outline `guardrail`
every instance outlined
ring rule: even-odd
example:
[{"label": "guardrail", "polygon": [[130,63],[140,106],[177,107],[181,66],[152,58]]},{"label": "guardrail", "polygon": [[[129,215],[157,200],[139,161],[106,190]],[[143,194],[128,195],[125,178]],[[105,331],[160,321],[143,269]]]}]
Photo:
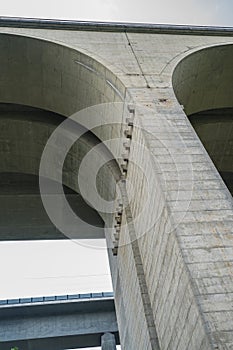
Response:
[{"label": "guardrail", "polygon": [[222,35],[233,36],[233,27],[211,26],[189,25],[158,24],[146,23],[103,22],[89,21],[67,20],[32,18],[12,17],[0,16],[0,27],[32,28],[52,29],[61,30],[80,30],[91,31],[95,30],[99,31],[130,32],[139,32],[176,34],[176,33],[180,34],[209,35]]},{"label": "guardrail", "polygon": [[109,297],[113,298],[115,293],[111,292],[97,292],[95,293],[85,293],[77,294],[65,295],[47,296],[24,298],[8,299],[0,300],[0,306],[3,305],[15,305],[19,304],[36,303],[50,302],[57,301],[70,301],[80,299],[88,299],[105,298]]}]

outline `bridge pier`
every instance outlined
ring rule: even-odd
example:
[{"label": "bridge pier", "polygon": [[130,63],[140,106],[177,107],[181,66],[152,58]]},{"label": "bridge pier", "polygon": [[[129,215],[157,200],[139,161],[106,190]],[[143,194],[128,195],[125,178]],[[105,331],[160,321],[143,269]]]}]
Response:
[{"label": "bridge pier", "polygon": [[116,350],[116,343],[114,334],[110,333],[105,333],[101,338],[101,349],[104,350]]}]

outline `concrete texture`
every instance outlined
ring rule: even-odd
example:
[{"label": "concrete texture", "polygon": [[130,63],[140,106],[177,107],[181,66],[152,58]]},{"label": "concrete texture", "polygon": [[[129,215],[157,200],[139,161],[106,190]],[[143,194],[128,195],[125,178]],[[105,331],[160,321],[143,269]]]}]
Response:
[{"label": "concrete texture", "polygon": [[116,345],[115,336],[113,334],[109,333],[105,333],[101,338],[101,349],[104,350],[116,350]]},{"label": "concrete texture", "polygon": [[[112,124],[111,115],[95,115],[101,125],[108,117],[111,122],[111,128],[99,128],[94,134],[101,140],[119,137],[119,147],[128,152],[112,171],[119,180],[121,174],[132,183],[133,195],[129,206],[122,212],[117,209],[116,217],[102,216],[109,225],[113,221],[117,229],[113,243],[111,234],[106,236],[108,245],[121,343],[124,350],[164,350],[231,349],[233,344],[232,237],[233,220],[232,197],[186,116],[208,109],[232,108],[232,32],[219,32],[214,36],[193,31],[155,32],[140,32],[136,30],[109,32],[102,30],[58,30],[2,27],[0,40],[2,72],[0,86],[0,102],[32,106],[66,116],[85,107],[105,102],[124,101],[135,121],[125,120],[125,113],[118,113],[115,120],[122,126]],[[99,193],[106,198],[113,198],[115,193],[114,178],[104,169],[97,182]],[[64,177],[67,186],[77,191],[72,172],[67,171]],[[138,142],[149,150],[149,157],[134,145]],[[93,157],[92,168],[98,163],[98,158]],[[113,151],[115,146],[110,143],[109,150]],[[147,211],[142,210],[147,203]]]}]

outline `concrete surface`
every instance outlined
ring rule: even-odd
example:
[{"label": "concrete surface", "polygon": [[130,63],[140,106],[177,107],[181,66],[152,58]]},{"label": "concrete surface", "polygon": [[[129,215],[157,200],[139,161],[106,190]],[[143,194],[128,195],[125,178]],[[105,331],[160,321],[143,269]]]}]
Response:
[{"label": "concrete surface", "polygon": [[[107,237],[121,343],[124,350],[164,350],[231,349],[233,342],[233,323],[232,232],[233,224],[232,197],[188,119],[187,115],[211,109],[232,108],[232,32],[217,31],[215,36],[193,30],[162,32],[127,30],[120,31],[88,30],[64,30],[61,25],[61,30],[57,29],[2,27],[0,41],[0,64],[3,68],[0,83],[0,99],[2,103],[26,105],[67,116],[83,108],[105,102],[124,101],[130,111],[132,105],[141,105],[133,111],[134,123],[141,126],[132,128],[130,121],[125,124],[125,113],[115,115],[122,128],[111,123],[111,128],[99,128],[95,135],[101,140],[119,137],[119,146],[124,149],[126,141],[128,153],[124,164],[113,171],[119,177],[121,171],[131,183],[134,191],[130,207],[112,219],[120,236],[113,243],[111,235]],[[106,170],[97,180],[98,191],[105,198],[113,198],[115,193],[114,180]],[[65,184],[76,191],[73,173],[66,171]],[[134,140],[149,149],[149,158],[135,146]],[[93,156],[93,163],[87,171],[87,189],[89,180],[88,174],[98,163]],[[110,116],[95,115],[100,124]],[[111,217],[102,215],[105,222],[111,224]],[[145,203],[149,203],[145,212],[141,211]],[[109,145],[110,152],[116,146]],[[140,214],[140,220],[133,220]]]},{"label": "concrete surface", "polygon": [[[20,349],[27,350],[61,349],[90,347],[101,345],[101,336],[105,333],[112,332],[111,336],[119,343],[118,331],[113,297],[107,297],[102,295],[101,297],[83,298],[70,298],[65,300],[57,297],[52,301],[52,296],[49,301],[21,303],[16,304],[12,301],[5,305],[0,305],[0,345],[2,350],[8,350],[12,347],[16,346]],[[49,299],[49,297],[43,299]]]}]

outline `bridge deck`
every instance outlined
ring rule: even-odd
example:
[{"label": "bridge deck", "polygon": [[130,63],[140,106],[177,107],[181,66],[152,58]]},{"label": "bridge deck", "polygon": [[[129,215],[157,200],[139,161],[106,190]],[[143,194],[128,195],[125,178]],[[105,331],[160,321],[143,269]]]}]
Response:
[{"label": "bridge deck", "polygon": [[101,342],[101,336],[105,333],[110,332],[115,335],[117,343],[119,344],[119,339],[118,330],[115,312],[114,299],[111,293],[92,293],[90,294],[83,294],[49,297],[16,299],[0,301],[0,346],[1,350],[8,350],[12,347],[16,346],[21,350],[43,350],[47,349],[54,350],[59,350],[96,346],[100,346]]}]

